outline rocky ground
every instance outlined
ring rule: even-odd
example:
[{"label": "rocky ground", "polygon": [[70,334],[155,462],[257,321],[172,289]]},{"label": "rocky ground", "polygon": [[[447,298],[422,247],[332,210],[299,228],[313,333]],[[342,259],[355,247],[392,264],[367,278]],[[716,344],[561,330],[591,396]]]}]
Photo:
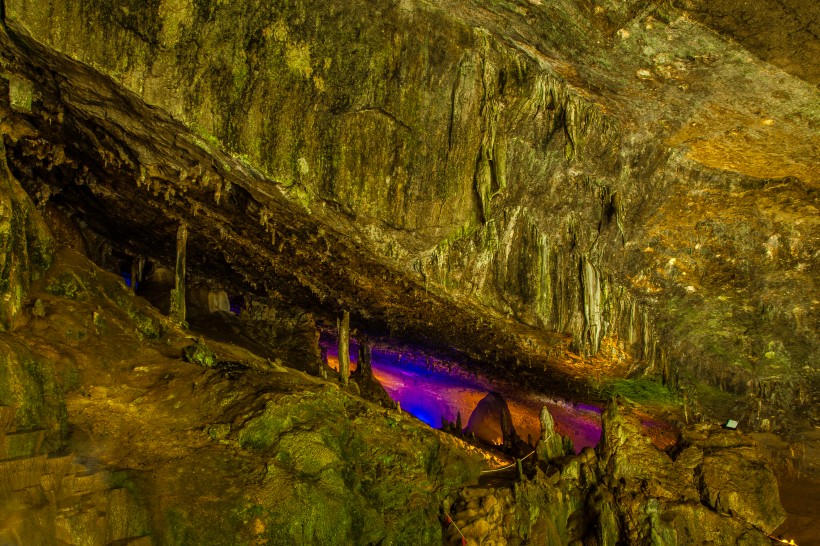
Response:
[{"label": "rocky ground", "polygon": [[[438,499],[476,478],[484,459],[476,450],[405,415],[372,404],[337,386],[259,357],[239,347],[202,339],[220,360],[183,359],[184,348],[195,344],[192,334],[179,329],[125,287],[121,279],[103,272],[70,250],[59,253],[54,268],[32,288],[33,305],[18,318],[14,334],[3,334],[4,358],[2,396],[7,408],[7,429],[22,431],[5,438],[37,435],[36,446],[6,453],[2,536],[13,544],[119,544],[127,538],[137,544],[254,544],[433,543],[439,540]],[[17,459],[25,455],[46,466],[26,469],[24,484]],[[77,476],[87,476],[88,485],[74,485]]]}]

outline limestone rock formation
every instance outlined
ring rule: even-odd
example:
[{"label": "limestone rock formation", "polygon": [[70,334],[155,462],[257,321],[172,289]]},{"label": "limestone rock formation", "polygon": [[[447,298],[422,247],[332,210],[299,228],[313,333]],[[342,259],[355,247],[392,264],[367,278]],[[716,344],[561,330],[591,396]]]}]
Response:
[{"label": "limestone rock formation", "polygon": [[[769,464],[745,435],[696,426],[668,453],[654,448],[622,400],[605,409],[602,443],[573,457],[547,433],[539,445],[540,460],[515,487],[475,486],[481,451],[358,396],[359,381],[341,387],[304,374],[325,375],[318,337],[349,312],[350,326],[369,339],[415,344],[511,384],[592,402],[620,393],[688,422],[731,418],[780,434],[796,446],[820,424],[818,157],[817,8],[812,2],[749,0],[735,11],[722,1],[436,0],[214,1],[4,0],[0,5],[0,402],[2,443],[1,472],[28,480],[2,490],[2,541],[78,528],[55,538],[64,542],[149,541],[164,544],[432,543],[440,540],[439,501],[450,497],[469,540],[601,544],[762,543],[783,518]],[[113,516],[95,532],[84,500],[123,512],[136,498],[152,529]],[[104,470],[127,469],[122,487],[90,480],[71,458],[40,460],[44,453],[69,453]],[[206,308],[202,294],[188,302],[189,287],[222,295],[208,309],[242,301],[243,313],[187,313],[190,303]],[[35,525],[13,519],[25,496],[48,500]],[[501,440],[514,439],[510,413],[495,407]],[[75,509],[68,523],[51,509],[64,500]],[[116,274],[143,279],[135,295]],[[359,392],[381,398],[373,384]]]},{"label": "limestone rock formation", "polygon": [[562,457],[573,454],[574,450],[570,439],[562,435],[555,430],[553,418],[545,405],[541,410],[540,415],[540,435],[535,448],[538,460],[546,462]]},{"label": "limestone rock formation", "polygon": [[510,446],[517,438],[510,411],[505,400],[499,393],[491,392],[481,399],[468,419],[466,430],[485,443],[491,445]]},{"label": "limestone rock formation", "polygon": [[[514,494],[505,487],[474,487],[461,492],[451,501],[454,522],[471,544],[519,544],[532,543],[554,545],[579,544],[613,545],[618,544],[770,544],[768,536],[783,520],[784,515],[773,473],[752,439],[738,432],[700,426],[686,431],[673,456],[654,447],[642,431],[640,423],[621,402],[613,401],[604,414],[605,433],[596,451],[587,448],[571,459],[535,467],[529,478],[513,486]],[[457,536],[453,527],[447,536]]]},{"label": "limestone rock formation", "polygon": [[285,544],[435,543],[442,536],[437,516],[440,499],[477,476],[481,458],[460,442],[395,411],[378,407],[334,385],[282,366],[237,345],[204,338],[192,345],[188,333],[132,293],[117,276],[103,271],[70,249],[61,249],[52,268],[30,288],[46,312],[0,339],[0,539],[25,544],[236,544]]},{"label": "limestone rock formation", "polygon": [[14,319],[22,308],[24,297],[32,281],[40,277],[51,264],[54,245],[50,232],[40,215],[34,212],[34,204],[8,169],[3,148],[0,143],[0,215],[0,327],[4,330],[12,327]]},{"label": "limestone rock formation", "polygon": [[[372,370],[372,348],[369,341],[365,338],[361,337],[357,340],[359,348],[358,352],[357,369],[351,379],[355,382],[360,394],[365,398],[373,402],[380,404],[385,407],[393,407],[395,403],[390,397],[384,387],[375,377]],[[460,429],[458,432],[460,436]]]},{"label": "limestone rock formation", "polygon": [[[592,370],[615,354],[622,369],[656,374],[669,384],[691,386],[690,403],[709,413],[723,392],[747,396],[746,416],[775,423],[810,409],[817,392],[817,305],[802,293],[816,291],[817,87],[764,62],[689,18],[690,12],[738,37],[737,27],[696,2],[632,2],[592,7],[567,0],[554,5],[532,2],[326,2],[307,10],[287,3],[196,3],[180,0],[122,8],[107,0],[83,7],[58,0],[5,1],[4,59],[11,72],[9,106],[30,127],[10,140],[7,156],[31,193],[58,199],[122,252],[174,263],[169,241],[179,221],[191,225],[191,277],[217,277],[238,292],[272,292],[330,318],[347,309],[374,335],[393,334],[461,351],[477,365],[519,369],[523,361],[567,382],[566,351],[580,353]],[[788,31],[813,43],[810,31]]]},{"label": "limestone rock formation", "polygon": [[702,451],[702,462],[695,472],[696,482],[703,502],[720,513],[736,515],[767,532],[773,531],[784,519],[785,513],[777,497],[777,481],[769,461],[765,458],[753,440],[735,431],[721,429],[713,425],[704,425],[685,433],[681,446],[693,446]]},{"label": "limestone rock formation", "polygon": [[51,455],[42,452],[43,430],[11,430],[15,411],[13,407],[0,405],[0,475],[2,479],[0,490],[0,514],[4,518],[0,524],[0,534],[6,544],[81,544],[98,545],[118,543],[134,546],[149,546],[153,543],[148,535],[150,526],[147,509],[134,494],[133,486],[123,474],[109,474],[91,469],[79,462],[73,454]]}]

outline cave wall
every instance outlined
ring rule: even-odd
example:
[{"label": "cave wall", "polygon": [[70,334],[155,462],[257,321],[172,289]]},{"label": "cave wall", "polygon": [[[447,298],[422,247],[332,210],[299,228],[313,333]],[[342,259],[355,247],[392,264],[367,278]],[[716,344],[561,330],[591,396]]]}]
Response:
[{"label": "cave wall", "polygon": [[54,244],[49,230],[30,198],[10,172],[5,160],[5,153],[0,160],[0,327],[4,330],[11,328],[15,318],[21,309],[26,292],[32,281],[40,277],[51,264]]},{"label": "cave wall", "polygon": [[[816,177],[811,166],[816,90],[763,64],[670,8],[639,2],[599,12],[568,2],[542,8],[518,3],[480,7],[472,3],[282,3],[273,4],[170,1],[123,5],[102,1],[74,4],[9,0],[4,7],[9,28],[106,75],[151,108],[160,109],[191,132],[201,149],[226,152],[239,165],[256,173],[259,192],[279,192],[307,214],[320,215],[416,283],[496,324],[517,324],[571,335],[575,352],[600,356],[602,344],[639,362],[629,369],[656,371],[667,381],[702,379],[723,390],[760,396],[778,390],[778,405],[790,398],[808,403],[816,390],[818,304],[802,295],[816,292]],[[143,179],[149,191],[159,169],[138,152]],[[104,107],[85,105],[101,125],[117,123]],[[745,81],[766,81],[774,91],[766,95],[742,88]],[[180,166],[179,177],[209,178]],[[185,191],[163,176],[167,191]]]},{"label": "cave wall", "polygon": [[[318,11],[292,6],[158,4],[131,11],[103,3],[71,8],[55,3],[46,11],[23,2],[6,6],[9,20],[52,48],[103,71],[148,102],[165,109],[206,141],[220,146],[262,172],[290,197],[306,205],[331,207],[362,230],[380,252],[446,290],[471,293],[471,288],[440,272],[444,249],[481,231],[490,240],[499,238],[499,223],[514,231],[519,220],[552,236],[531,247],[521,245],[520,237],[508,232],[503,254],[478,257],[479,264],[494,262],[493,283],[480,282],[485,289],[478,300],[502,315],[512,314],[508,300],[531,323],[573,333],[579,348],[594,355],[607,328],[587,289],[587,308],[582,303],[581,266],[592,272],[596,266],[582,264],[601,215],[611,220],[622,199],[614,188],[621,174],[619,133],[599,107],[568,86],[530,54],[439,9],[390,4],[375,25],[363,25],[359,15],[366,5],[325,6]],[[529,251],[558,255],[569,247],[576,249],[564,259],[555,304],[544,274],[528,282]],[[547,203],[537,199],[521,214],[519,201],[549,191],[556,208],[548,215],[529,212]],[[100,39],[68,31],[84,25],[103,30]],[[464,267],[454,274],[471,278],[475,272]],[[168,91],[175,86],[190,90],[182,95]],[[249,25],[237,34],[236,21]],[[539,310],[527,309],[535,297]],[[610,241],[623,235],[609,230]],[[426,36],[420,48],[414,37]]]}]

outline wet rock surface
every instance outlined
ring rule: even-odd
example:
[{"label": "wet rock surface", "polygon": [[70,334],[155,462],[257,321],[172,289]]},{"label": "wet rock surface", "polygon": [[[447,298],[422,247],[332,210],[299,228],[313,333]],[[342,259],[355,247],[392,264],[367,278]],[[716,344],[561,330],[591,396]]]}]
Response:
[{"label": "wet rock surface", "polygon": [[[679,443],[669,454],[653,446],[627,402],[615,401],[605,409],[602,443],[575,456],[550,452],[536,466],[528,456],[522,480],[503,473],[489,486],[477,478],[488,457],[457,438],[431,430],[405,414],[367,402],[350,391],[260,357],[242,347],[199,336],[194,339],[123,285],[121,279],[101,270],[70,248],[56,253],[53,266],[33,285],[13,331],[3,335],[4,365],[0,383],[4,483],[1,532],[40,544],[109,544],[112,540],[136,544],[283,544],[316,543],[359,544],[383,541],[430,544],[454,539],[455,524],[470,544],[653,543],[766,543],[765,534],[784,519],[772,470],[749,436],[704,425],[685,430]],[[456,524],[440,523],[442,506]],[[544,433],[548,438],[551,419],[543,418]]]},{"label": "wet rock surface", "polygon": [[518,438],[512,422],[510,411],[504,398],[499,393],[491,392],[480,401],[470,416],[465,430],[472,434],[480,441],[488,445],[506,445],[511,446]]},{"label": "wet rock surface", "polygon": [[126,473],[110,473],[87,466],[74,454],[42,453],[44,430],[13,430],[15,408],[10,406],[0,406],[0,473],[3,483],[0,493],[0,515],[4,518],[0,527],[0,535],[7,544],[45,545],[58,544],[125,544],[133,546],[149,546],[154,543],[149,535],[150,526],[148,511],[135,493]]}]

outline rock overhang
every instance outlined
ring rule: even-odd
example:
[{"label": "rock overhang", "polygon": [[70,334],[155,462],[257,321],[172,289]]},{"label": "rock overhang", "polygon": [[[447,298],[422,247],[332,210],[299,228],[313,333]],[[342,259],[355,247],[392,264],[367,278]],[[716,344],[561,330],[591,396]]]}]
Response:
[{"label": "rock overhang", "polygon": [[[384,7],[381,18],[364,24],[354,6],[328,4],[314,13],[287,10],[243,13],[250,3],[196,10],[186,1],[123,11],[101,1],[76,10],[52,2],[57,17],[45,17],[27,1],[6,2],[6,17],[17,42],[36,54],[28,79],[46,78],[36,87],[60,106],[66,129],[61,146],[73,146],[93,168],[82,185],[64,185],[60,192],[77,207],[99,203],[89,217],[109,219],[97,228],[128,244],[131,254],[155,252],[170,262],[172,231],[180,220],[202,227],[192,252],[201,272],[223,271],[224,279],[243,277],[240,289],[265,287],[283,291],[293,303],[333,313],[350,307],[380,332],[419,337],[441,347],[456,347],[478,359],[546,364],[561,358],[567,338],[543,330],[572,333],[578,347],[590,342],[596,352],[602,326],[631,338],[649,323],[665,323],[666,345],[682,344],[679,292],[704,290],[711,302],[718,283],[684,283],[679,271],[693,232],[676,217],[659,214],[685,198],[710,214],[717,210],[701,204],[739,190],[753,193],[756,178],[782,179],[795,186],[802,211],[816,204],[815,186],[816,90],[763,64],[670,8],[635,3],[621,13],[587,12],[571,3],[546,7],[533,3],[401,3]],[[653,333],[633,351],[667,374]],[[805,248],[817,237],[811,220],[798,229]],[[777,203],[763,211],[774,219],[761,228],[782,228]],[[99,40],[70,34],[83,26],[100,31]],[[677,178],[681,172],[700,187],[686,194]],[[140,220],[117,229],[144,199]],[[205,43],[215,47],[210,58],[190,54]],[[231,20],[249,22],[242,32],[226,33]],[[816,315],[816,305],[803,310],[794,327]],[[765,327],[755,345],[777,343]],[[743,83],[757,78],[774,86],[767,91]],[[736,375],[752,382],[755,373],[740,365]],[[412,50],[411,37],[424,31],[430,34]],[[816,345],[806,338],[808,360],[816,359]],[[799,278],[817,268],[811,256]],[[653,246],[672,256],[646,254]],[[233,251],[242,239],[248,255]],[[734,360],[743,347],[722,357]]]}]

